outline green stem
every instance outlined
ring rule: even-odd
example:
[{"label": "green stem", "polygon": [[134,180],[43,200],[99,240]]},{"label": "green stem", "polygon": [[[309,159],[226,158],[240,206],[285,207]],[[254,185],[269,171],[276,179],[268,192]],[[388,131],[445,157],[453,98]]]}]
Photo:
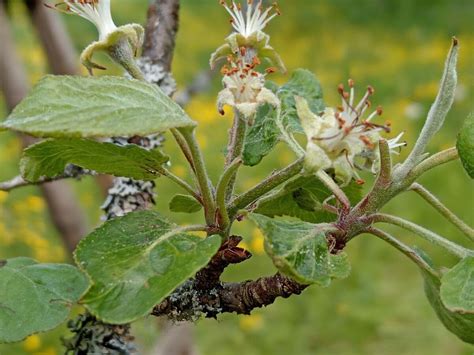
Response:
[{"label": "green stem", "polygon": [[435,276],[438,276],[437,272],[421,257],[414,250],[384,231],[381,230],[374,227],[369,227],[365,232],[373,235],[383,240],[398,250],[406,256],[421,268],[425,270]]},{"label": "green stem", "polygon": [[224,171],[217,185],[216,190],[216,201],[219,211],[221,218],[221,226],[224,231],[230,226],[230,219],[227,211],[226,204],[226,192],[230,181],[235,178],[235,174],[238,169],[242,163],[241,158],[236,158]]},{"label": "green stem", "polygon": [[407,179],[409,181],[414,181],[423,174],[433,168],[451,161],[458,159],[459,156],[456,148],[453,147],[435,154],[432,156],[426,159],[419,164],[408,174]]},{"label": "green stem", "polygon": [[[236,158],[241,157],[242,152],[244,147],[245,137],[247,129],[247,124],[246,122],[239,113],[235,112],[233,125],[230,131],[229,136],[229,140],[225,164],[225,168],[229,167],[233,163]],[[225,198],[226,202],[230,200],[232,196],[234,190],[236,179],[237,172],[240,165],[238,165],[231,176],[227,183],[228,183],[225,193]]]},{"label": "green stem", "polygon": [[316,174],[316,175],[321,182],[333,193],[336,198],[346,209],[350,209],[350,202],[348,198],[344,192],[337,184],[325,171],[321,170],[319,170]]},{"label": "green stem", "polygon": [[304,164],[304,158],[300,158],[289,166],[272,174],[260,183],[255,186],[248,191],[238,196],[229,203],[228,208],[230,216],[234,216],[238,210],[246,207],[259,199],[259,198],[301,172]]},{"label": "green stem", "polygon": [[186,129],[180,129],[180,131],[189,148],[190,153],[193,159],[196,177],[199,185],[202,197],[202,201],[204,206],[206,222],[209,226],[214,225],[215,219],[215,207],[211,184],[199,146],[195,137],[194,130]]},{"label": "green stem", "polygon": [[379,146],[380,164],[379,173],[375,185],[382,187],[388,185],[390,181],[392,173],[392,162],[390,153],[390,149],[388,143],[384,138],[379,141]]},{"label": "green stem", "polygon": [[373,214],[373,222],[380,222],[395,225],[412,232],[416,234],[426,240],[447,250],[453,254],[461,258],[469,256],[474,255],[474,252],[463,247],[446,239],[431,231],[412,222],[403,219],[398,217],[385,214]]},{"label": "green stem", "polygon": [[190,166],[193,171],[194,172],[195,172],[194,163],[189,147],[187,143],[182,135],[179,131],[178,129],[174,128],[170,130],[176,142],[184,155]]},{"label": "green stem", "polygon": [[435,196],[429,191],[421,185],[415,182],[409,189],[413,191],[419,195],[432,206],[442,215],[450,222],[462,232],[467,237],[472,241],[474,241],[474,229],[469,226],[458,217],[450,210]]},{"label": "green stem", "polygon": [[157,170],[159,174],[160,174],[166,177],[180,186],[191,194],[198,202],[202,203],[202,200],[199,195],[194,189],[193,187],[188,184],[188,183],[172,173],[168,170],[164,168],[161,168]]}]

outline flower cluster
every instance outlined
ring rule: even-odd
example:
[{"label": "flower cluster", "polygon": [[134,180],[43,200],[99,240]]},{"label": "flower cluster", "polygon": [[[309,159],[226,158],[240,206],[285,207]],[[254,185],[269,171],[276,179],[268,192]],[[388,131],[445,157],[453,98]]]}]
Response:
[{"label": "flower cluster", "polygon": [[228,105],[233,107],[251,124],[255,113],[258,107],[263,104],[267,103],[275,107],[280,105],[279,100],[272,91],[264,87],[266,74],[274,71],[274,68],[267,68],[265,75],[259,72],[255,69],[260,63],[260,59],[256,56],[251,57],[251,59],[247,59],[246,50],[243,46],[237,56],[229,55],[227,59],[228,63],[220,70],[224,77],[223,80],[224,89],[219,93],[217,101],[219,113],[224,114],[224,105]]},{"label": "flower cluster", "polygon": [[[224,113],[224,105],[232,106],[251,125],[256,112],[259,106],[265,103],[278,107],[280,103],[276,95],[265,87],[265,76],[278,70],[282,71],[286,70],[278,54],[269,44],[270,37],[262,31],[275,16],[281,14],[276,4],[267,7],[263,6],[262,1],[255,2],[251,0],[247,0],[245,9],[240,3],[236,4],[233,0],[230,4],[223,0],[221,4],[231,16],[231,23],[235,32],[226,38],[225,43],[212,56],[210,62],[212,69],[216,62],[225,58],[227,62],[222,68],[223,82],[224,89],[220,92],[217,101],[219,112]],[[262,73],[257,70],[261,62],[260,58],[268,60],[271,66]]]},{"label": "flower cluster", "polygon": [[[353,178],[362,183],[356,169],[369,169],[376,173],[378,166],[378,144],[382,132],[390,132],[390,122],[379,124],[373,122],[374,118],[382,115],[383,111],[381,107],[377,107],[372,113],[366,115],[367,111],[371,106],[370,96],[374,95],[374,90],[370,85],[359,103],[354,102],[355,98],[354,81],[349,79],[350,92],[345,91],[344,84],[339,84],[338,91],[342,100],[342,105],[336,109],[326,108],[324,112],[318,115],[311,112],[307,103],[304,99],[297,97],[296,101],[297,111],[308,140],[306,152],[306,167],[307,171],[327,170],[332,169],[338,181],[344,185],[350,182]],[[388,141],[391,153],[397,153],[397,148],[406,145],[400,141],[402,134]]]},{"label": "flower cluster", "polygon": [[88,46],[81,55],[81,61],[92,75],[92,68],[99,69],[107,69],[91,60],[96,51],[105,51],[114,60],[128,70],[130,69],[130,63],[138,53],[143,43],[144,37],[144,29],[139,24],[128,24],[123,26],[117,27],[112,18],[110,4],[110,0],[64,0],[50,7],[68,14],[74,14],[84,18],[95,25],[99,33],[99,39]]}]

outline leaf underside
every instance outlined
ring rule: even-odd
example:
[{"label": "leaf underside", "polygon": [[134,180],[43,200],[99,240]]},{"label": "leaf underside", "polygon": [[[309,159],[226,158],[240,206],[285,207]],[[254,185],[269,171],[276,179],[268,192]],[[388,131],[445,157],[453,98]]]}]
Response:
[{"label": "leaf underside", "polygon": [[24,152],[20,164],[21,175],[28,181],[35,182],[44,177],[51,178],[62,174],[67,164],[73,164],[100,173],[133,178],[141,180],[150,180],[156,178],[158,174],[157,170],[168,161],[168,157],[156,149],[149,151],[136,145],[118,146],[111,143],[102,143],[85,139],[64,139],[47,140],[28,147]]}]

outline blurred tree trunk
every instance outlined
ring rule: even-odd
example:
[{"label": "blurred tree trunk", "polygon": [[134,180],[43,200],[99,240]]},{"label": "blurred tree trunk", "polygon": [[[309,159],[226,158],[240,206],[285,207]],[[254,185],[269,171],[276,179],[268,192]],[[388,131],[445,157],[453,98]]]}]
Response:
[{"label": "blurred tree trunk", "polygon": [[[69,185],[64,181],[57,181],[57,182],[45,184],[40,187],[47,204],[51,219],[61,236],[64,243],[68,250],[72,252],[79,241],[87,232],[85,216],[76,201],[77,199],[74,195]],[[1,45],[0,58],[0,86],[6,101],[8,110],[12,110],[22,99],[27,93],[29,88],[27,75],[15,50],[14,43],[8,20],[6,14],[3,1],[0,1],[0,41]],[[26,146],[34,142],[34,138],[21,135],[23,145]]]}]

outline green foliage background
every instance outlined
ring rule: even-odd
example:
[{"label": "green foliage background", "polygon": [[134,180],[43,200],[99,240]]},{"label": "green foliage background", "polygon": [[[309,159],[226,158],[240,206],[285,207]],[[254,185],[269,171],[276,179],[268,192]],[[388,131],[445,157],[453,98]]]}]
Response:
[{"label": "green foliage background", "polygon": [[[436,136],[430,147],[431,151],[452,146],[463,121],[473,108],[474,30],[472,23],[474,4],[471,0],[280,0],[283,15],[269,25],[273,46],[279,51],[290,71],[302,66],[315,72],[321,81],[327,104],[338,105],[336,85],[351,77],[357,82],[360,96],[366,85],[371,84],[377,89],[374,104],[384,105],[384,118],[392,120],[394,133],[405,130],[406,141],[413,144],[436,92],[451,35],[457,35],[461,44],[459,71],[460,81],[457,99],[443,130]],[[205,355],[264,354],[472,354],[474,348],[462,343],[442,326],[424,296],[419,271],[387,245],[367,235],[355,239],[346,249],[354,269],[348,279],[336,281],[327,290],[314,286],[298,297],[278,301],[272,306],[247,316],[225,315],[215,320],[204,320],[197,323],[195,335],[200,352]],[[43,199],[36,188],[26,188],[8,194],[0,192],[0,257],[29,256],[45,263],[70,260],[49,220]],[[229,31],[227,13],[213,0],[183,0],[181,25],[173,70],[180,88],[184,87],[198,72],[206,68],[210,53],[218,46]],[[186,109],[199,124],[198,137],[205,151],[212,175],[216,179],[223,162],[222,153],[231,116],[219,117],[214,105],[219,83],[216,79],[212,90],[195,98]],[[460,163],[456,161],[427,174],[421,181],[466,221],[474,223],[473,183],[462,170]],[[26,66],[32,84],[47,72],[47,65],[35,34],[19,1],[14,0],[11,13],[17,48]],[[391,203],[386,210],[433,229],[461,243],[462,236],[416,196],[407,193]],[[230,268],[225,276],[229,280],[241,280],[275,272],[269,260],[263,255],[262,236],[248,221],[237,225],[236,233],[241,233],[255,258],[238,267]],[[67,335],[64,327],[51,333],[32,336],[20,344],[0,346],[0,354],[61,354],[59,336]],[[256,168],[242,168],[240,188],[248,188],[271,171],[292,161],[293,155],[280,146]],[[0,137],[0,181],[17,175],[20,144],[14,134],[2,133]],[[77,192],[77,197],[88,214],[90,229],[99,224],[101,196],[93,180],[85,179],[82,183],[70,182]],[[147,0],[113,0],[115,23],[144,22]],[[78,52],[97,37],[94,28],[80,18],[70,16],[65,19]],[[159,333],[157,320],[151,317],[133,325],[142,354],[152,347]],[[190,222],[188,216],[169,212],[167,203],[175,190],[168,181],[161,178],[158,182],[158,207],[177,222]],[[454,260],[406,232],[393,228],[393,233],[429,251],[436,261],[451,266]],[[172,140],[168,137],[165,150],[172,158],[172,171],[185,178],[191,177]],[[274,80],[283,83],[288,77],[275,75]],[[7,114],[0,99],[0,118]],[[194,222],[200,218],[200,212],[191,216]]]}]

